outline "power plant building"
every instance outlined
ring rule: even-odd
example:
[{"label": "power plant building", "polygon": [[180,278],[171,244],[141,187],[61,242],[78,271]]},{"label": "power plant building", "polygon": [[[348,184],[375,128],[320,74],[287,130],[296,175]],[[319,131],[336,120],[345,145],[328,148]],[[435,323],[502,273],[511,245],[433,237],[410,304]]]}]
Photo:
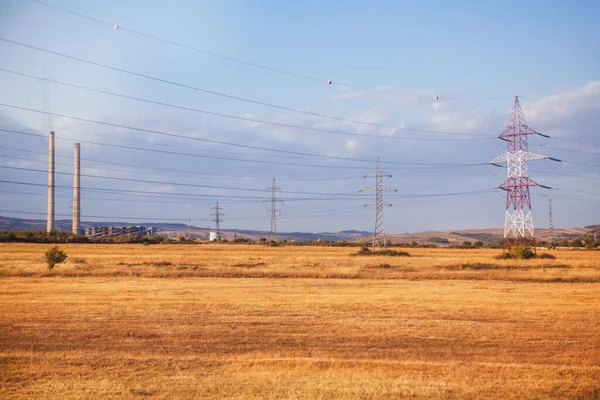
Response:
[{"label": "power plant building", "polygon": [[85,236],[94,237],[124,236],[155,236],[158,231],[156,227],[136,226],[112,227],[114,226],[101,226],[97,227],[91,227],[85,228]]}]

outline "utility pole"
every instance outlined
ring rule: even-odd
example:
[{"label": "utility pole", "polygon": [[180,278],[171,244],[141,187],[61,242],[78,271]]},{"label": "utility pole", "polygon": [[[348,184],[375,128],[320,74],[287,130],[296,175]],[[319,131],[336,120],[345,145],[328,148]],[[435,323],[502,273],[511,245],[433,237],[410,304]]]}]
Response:
[{"label": "utility pole", "polygon": [[188,234],[187,239],[189,240],[191,237],[191,219],[192,218],[188,217]]},{"label": "utility pole", "polygon": [[214,211],[214,213],[209,214],[215,217],[213,221],[215,223],[216,237],[217,241],[221,239],[220,223],[223,222],[220,217],[225,214],[221,213],[222,209],[223,208],[219,206],[219,203],[217,199],[216,206],[212,208]]},{"label": "utility pole", "polygon": [[396,192],[397,190],[383,185],[383,177],[390,178],[392,175],[381,170],[379,157],[378,156],[376,170],[364,176],[364,178],[375,176],[375,185],[366,189],[361,190],[358,192],[375,192],[375,202],[366,204],[363,206],[375,206],[376,209],[372,245],[372,251],[380,250],[383,246],[384,250],[387,246],[384,226],[384,218],[383,207],[392,207],[392,204],[383,202],[383,192]]},{"label": "utility pole", "polygon": [[550,189],[550,187],[538,184],[528,177],[528,161],[543,159],[548,159],[560,162],[560,160],[534,153],[528,151],[528,136],[536,134],[541,136],[548,137],[533,130],[527,124],[517,95],[510,114],[509,123],[499,138],[507,143],[507,152],[489,162],[497,167],[499,163],[507,163],[507,180],[499,188],[506,191],[507,195],[506,200],[504,236],[504,251],[515,245],[524,245],[535,248],[535,238],[533,217],[531,207],[530,187],[535,186]]},{"label": "utility pole", "polygon": [[271,202],[271,209],[267,211],[267,215],[271,215],[270,231],[270,235],[269,237],[271,242],[278,242],[279,239],[277,234],[276,217],[278,214],[281,215],[280,209],[277,209],[277,203],[279,202],[283,204],[283,200],[277,199],[277,193],[281,193],[281,189],[275,185],[275,177],[273,179],[271,187],[265,189],[271,194],[271,198],[267,200],[264,200],[264,202]]}]

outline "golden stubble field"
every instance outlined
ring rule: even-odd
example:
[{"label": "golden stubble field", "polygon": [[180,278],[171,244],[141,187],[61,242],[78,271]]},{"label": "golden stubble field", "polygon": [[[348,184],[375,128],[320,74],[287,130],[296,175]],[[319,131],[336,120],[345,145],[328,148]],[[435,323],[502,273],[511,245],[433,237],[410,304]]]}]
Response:
[{"label": "golden stubble field", "polygon": [[600,396],[600,252],[554,251],[557,260],[495,261],[496,250],[408,249],[412,257],[351,257],[352,248],[207,245],[67,245],[61,246],[69,255],[67,262],[48,272],[41,255],[50,245],[1,244],[0,253],[0,398],[323,398],[568,398],[594,399]]}]

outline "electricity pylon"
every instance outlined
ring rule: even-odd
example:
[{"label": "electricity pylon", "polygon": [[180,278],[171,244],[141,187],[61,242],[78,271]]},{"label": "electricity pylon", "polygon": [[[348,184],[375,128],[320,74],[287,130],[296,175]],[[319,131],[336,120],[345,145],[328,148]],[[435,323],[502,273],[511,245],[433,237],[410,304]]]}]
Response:
[{"label": "electricity pylon", "polygon": [[270,229],[270,233],[269,238],[271,242],[278,242],[279,238],[278,239],[276,220],[277,215],[281,215],[280,209],[277,209],[277,204],[278,202],[283,204],[283,200],[277,199],[277,193],[281,193],[281,189],[275,185],[275,177],[273,179],[271,187],[265,189],[271,194],[271,198],[267,200],[264,200],[264,203],[269,202],[271,203],[271,209],[267,211],[267,215],[271,215]]},{"label": "electricity pylon", "polygon": [[221,238],[220,223],[224,221],[219,217],[225,215],[221,212],[223,208],[219,206],[219,203],[217,199],[216,206],[211,209],[216,211],[213,211],[215,212],[210,214],[210,215],[215,217],[213,221],[215,223],[216,237],[217,240],[221,240]]},{"label": "electricity pylon", "polygon": [[383,202],[383,192],[396,192],[397,190],[383,185],[383,177],[390,178],[392,175],[381,170],[379,157],[378,156],[376,170],[364,176],[364,178],[375,176],[375,185],[366,189],[361,190],[358,192],[375,192],[375,202],[366,204],[363,206],[374,206],[376,210],[373,235],[372,244],[372,251],[380,250],[383,246],[384,250],[387,245],[385,233],[383,207],[392,207],[392,204]]},{"label": "electricity pylon", "polygon": [[553,220],[552,205],[552,199],[549,199],[548,212],[549,223],[548,227],[549,233],[549,238],[550,242],[553,238],[554,234]]},{"label": "electricity pylon", "polygon": [[533,160],[548,159],[555,161],[561,161],[546,156],[534,153],[528,151],[528,136],[535,134],[545,136],[533,130],[527,124],[517,95],[516,96],[507,127],[498,138],[507,142],[507,152],[489,162],[495,165],[502,163],[507,163],[507,180],[499,188],[505,190],[507,194],[506,201],[504,234],[504,249],[517,245],[535,246],[535,236],[530,193],[530,187],[536,186],[548,189],[551,187],[540,185],[528,177],[528,162]]}]

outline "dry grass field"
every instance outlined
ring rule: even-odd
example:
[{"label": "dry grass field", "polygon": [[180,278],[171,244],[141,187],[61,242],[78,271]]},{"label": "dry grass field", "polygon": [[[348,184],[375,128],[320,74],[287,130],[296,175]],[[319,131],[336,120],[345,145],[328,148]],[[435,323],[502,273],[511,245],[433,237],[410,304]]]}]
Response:
[{"label": "dry grass field", "polygon": [[408,249],[412,257],[353,257],[356,248],[231,246],[225,245],[63,245],[70,258],[50,272],[44,264],[43,253],[50,245],[1,244],[0,255],[0,398],[273,398],[390,398],[596,399],[600,397],[600,252],[553,251],[556,260],[507,261],[493,259],[498,250]]}]

